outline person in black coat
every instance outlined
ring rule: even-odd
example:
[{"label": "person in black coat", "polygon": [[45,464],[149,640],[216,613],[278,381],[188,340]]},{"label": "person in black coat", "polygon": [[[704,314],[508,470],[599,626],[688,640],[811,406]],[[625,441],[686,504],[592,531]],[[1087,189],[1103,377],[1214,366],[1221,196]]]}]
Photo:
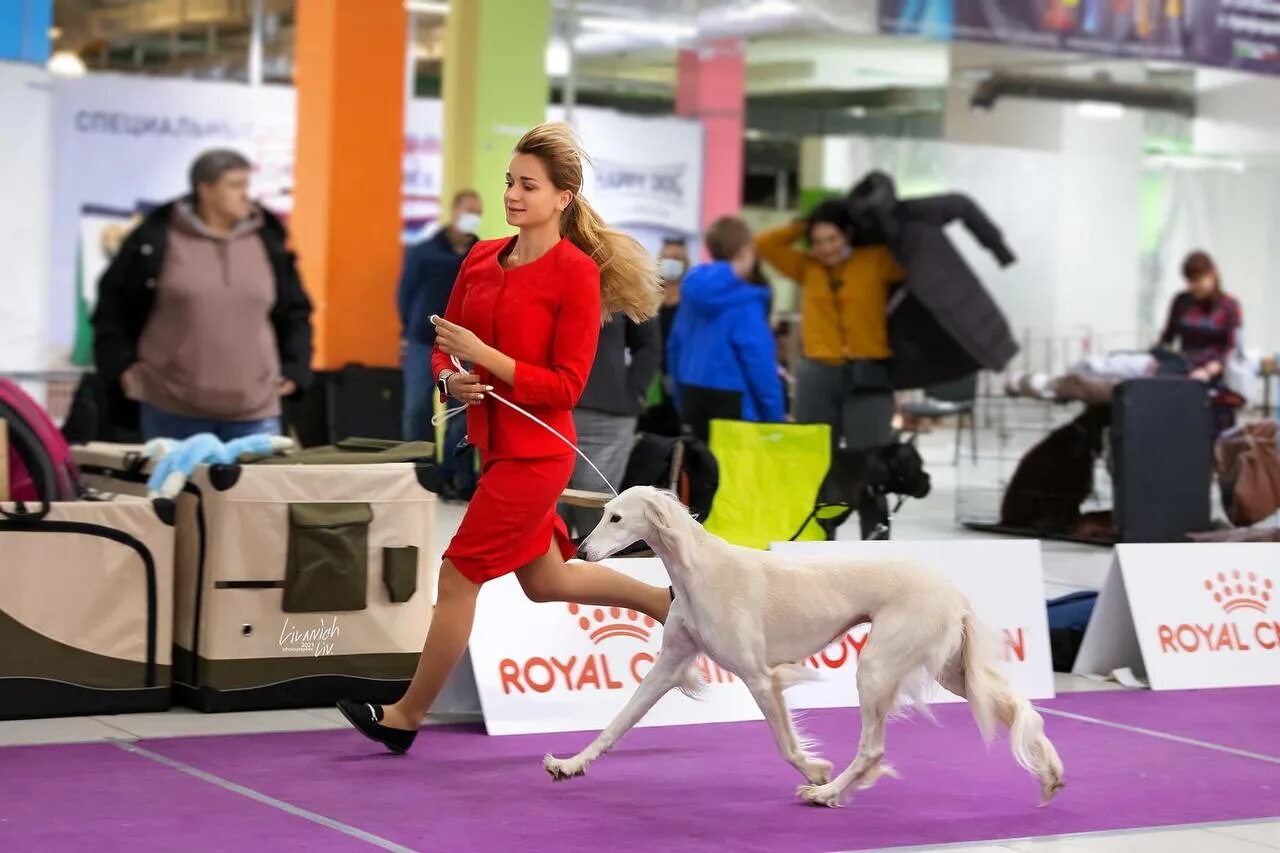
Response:
[{"label": "person in black coat", "polygon": [[944,232],[945,226],[959,218],[974,237],[1006,268],[1016,260],[996,225],[971,198],[957,193],[910,200],[899,200],[892,177],[874,170],[854,186],[846,201],[852,221],[852,240],[857,245],[885,244],[906,272],[906,278],[890,300],[889,339],[893,355],[890,365],[891,381],[896,389],[918,388],[954,381],[981,370],[1002,371],[1020,350],[1003,313]]},{"label": "person in black coat", "polygon": [[[223,384],[235,383],[250,365],[255,372],[245,380],[260,385],[264,377],[275,377],[268,393],[274,398],[298,397],[310,385],[313,348],[312,305],[302,285],[283,221],[248,198],[249,161],[235,151],[215,150],[201,155],[191,166],[191,194],[154,209],[127,238],[101,278],[93,320],[95,365],[105,387],[109,421],[115,429],[142,429],[144,437],[183,438],[194,432],[211,431],[226,439],[243,432],[279,429],[279,400],[239,401],[236,388],[224,394],[199,391],[208,384],[190,376],[192,369]],[[247,340],[259,333],[274,344],[274,352],[236,353],[240,361],[257,358],[259,363],[239,365],[234,377],[227,365],[207,358],[218,346],[201,340],[211,337],[232,338],[233,332],[215,337],[207,324],[222,324]],[[261,305],[265,316],[190,316],[206,303],[227,306]],[[212,276],[227,295],[204,301],[201,283]],[[247,273],[256,279],[261,269],[266,296],[243,295],[246,288],[258,286],[244,279]],[[163,312],[166,333],[160,337],[150,325]],[[237,418],[236,405],[247,411],[250,403],[261,411]],[[170,257],[175,241],[183,247],[180,257]],[[185,336],[176,326],[187,323]],[[267,327],[254,333],[260,321]]]}]

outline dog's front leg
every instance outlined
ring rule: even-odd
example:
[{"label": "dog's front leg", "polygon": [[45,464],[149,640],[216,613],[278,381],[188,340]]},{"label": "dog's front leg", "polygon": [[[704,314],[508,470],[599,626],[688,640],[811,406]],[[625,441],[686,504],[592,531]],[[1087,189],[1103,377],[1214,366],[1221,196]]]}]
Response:
[{"label": "dog's front leg", "polygon": [[769,724],[782,757],[795,768],[812,784],[826,784],[830,779],[833,764],[808,752],[805,741],[799,736],[780,689],[772,676],[766,673],[754,678],[744,679],[751,693]]},{"label": "dog's front leg", "polygon": [[554,780],[558,781],[585,774],[588,765],[613,747],[620,738],[644,716],[660,698],[681,682],[685,670],[691,663],[697,651],[696,644],[680,622],[672,619],[664,628],[663,643],[656,662],[619,714],[586,749],[569,759],[561,760],[549,754],[544,757],[544,767]]}]

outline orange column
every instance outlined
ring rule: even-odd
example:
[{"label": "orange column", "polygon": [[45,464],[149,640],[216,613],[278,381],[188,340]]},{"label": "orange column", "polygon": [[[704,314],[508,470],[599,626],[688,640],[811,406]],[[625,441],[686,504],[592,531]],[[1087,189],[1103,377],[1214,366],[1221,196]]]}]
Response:
[{"label": "orange column", "polygon": [[297,148],[295,162],[295,197],[291,225],[304,285],[315,304],[316,368],[334,368],[352,361],[385,366],[397,365],[399,328],[395,307],[395,289],[402,256],[400,241],[404,95],[407,18],[403,0],[298,0],[295,45],[297,101]]}]

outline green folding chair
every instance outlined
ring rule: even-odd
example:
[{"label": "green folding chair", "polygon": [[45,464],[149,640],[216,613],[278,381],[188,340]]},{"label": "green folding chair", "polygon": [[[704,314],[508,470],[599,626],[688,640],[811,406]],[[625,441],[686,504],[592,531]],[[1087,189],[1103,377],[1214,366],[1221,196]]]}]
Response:
[{"label": "green folding chair", "polygon": [[[709,447],[719,464],[720,482],[704,528],[725,540],[741,546],[764,549],[772,543],[796,538],[805,542],[828,538],[814,512],[820,488],[831,464],[830,425],[759,423],[723,420],[710,421]],[[848,512],[841,508],[831,508],[832,513]]]}]

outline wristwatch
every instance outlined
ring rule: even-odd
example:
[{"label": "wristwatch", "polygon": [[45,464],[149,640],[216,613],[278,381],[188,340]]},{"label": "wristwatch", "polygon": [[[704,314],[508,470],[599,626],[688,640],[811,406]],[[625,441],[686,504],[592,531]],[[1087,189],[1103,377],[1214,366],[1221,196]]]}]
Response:
[{"label": "wristwatch", "polygon": [[446,398],[450,396],[447,387],[447,382],[448,378],[456,373],[454,370],[446,368],[440,372],[437,382],[441,394]]}]

